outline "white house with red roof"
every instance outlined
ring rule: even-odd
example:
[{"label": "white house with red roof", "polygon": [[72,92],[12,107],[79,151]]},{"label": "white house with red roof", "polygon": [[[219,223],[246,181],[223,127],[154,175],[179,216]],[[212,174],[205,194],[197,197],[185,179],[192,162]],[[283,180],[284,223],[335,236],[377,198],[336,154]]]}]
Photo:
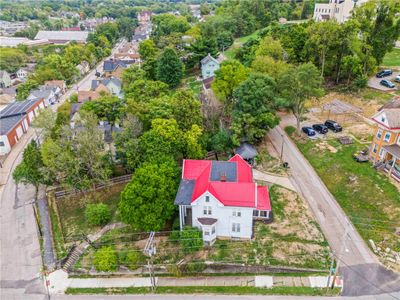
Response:
[{"label": "white house with red roof", "polygon": [[269,220],[272,216],[268,188],[264,186],[259,186],[253,180],[252,167],[239,155],[237,154],[228,161],[196,160],[184,160],[181,181],[174,204],[179,205],[180,229],[187,225],[196,227],[202,230],[204,243],[213,244],[217,237],[251,239],[253,235],[253,223],[254,219]]}]

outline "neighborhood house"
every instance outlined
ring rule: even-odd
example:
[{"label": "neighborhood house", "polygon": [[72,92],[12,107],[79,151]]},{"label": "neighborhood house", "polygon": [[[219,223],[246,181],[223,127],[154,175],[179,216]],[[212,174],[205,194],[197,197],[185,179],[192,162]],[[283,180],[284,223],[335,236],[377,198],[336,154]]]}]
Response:
[{"label": "neighborhood house", "polygon": [[370,155],[377,167],[381,167],[395,179],[400,182],[400,97],[397,97],[382,106],[376,114],[371,118],[376,124],[373,140],[370,149]]},{"label": "neighborhood house", "polygon": [[183,164],[182,177],[174,204],[179,205],[180,226],[181,230],[187,225],[196,227],[202,230],[204,242],[208,245],[213,244],[218,237],[223,237],[245,239],[251,239],[253,235],[253,220],[269,220],[272,216],[268,190],[266,186],[259,186],[253,181],[252,168],[240,155],[236,154],[228,161],[194,160],[184,160]]},{"label": "neighborhood house", "polygon": [[220,64],[218,60],[214,58],[209,54],[206,57],[201,60],[201,68],[203,80],[214,76],[215,71],[219,69],[220,68]]},{"label": "neighborhood house", "polygon": [[20,139],[24,133],[26,133],[32,121],[39,113],[39,108],[42,109],[46,106],[42,98],[38,100],[29,100],[11,103],[0,112],[0,155],[5,155],[9,153],[11,149]]}]

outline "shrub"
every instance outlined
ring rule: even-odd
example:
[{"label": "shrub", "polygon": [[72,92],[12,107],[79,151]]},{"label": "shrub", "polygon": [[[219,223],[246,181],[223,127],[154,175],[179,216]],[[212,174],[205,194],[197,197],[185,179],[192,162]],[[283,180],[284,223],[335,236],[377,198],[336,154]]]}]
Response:
[{"label": "shrub", "polygon": [[197,228],[187,226],[180,232],[179,241],[185,254],[198,251],[202,248],[203,244],[202,236],[202,232]]},{"label": "shrub", "polygon": [[85,213],[86,218],[89,224],[98,226],[107,224],[111,219],[111,213],[107,205],[102,203],[97,203],[99,204],[89,204],[86,206]]},{"label": "shrub", "polygon": [[185,273],[190,274],[197,273],[201,273],[206,267],[205,263],[203,262],[189,262],[191,263],[187,263],[185,267]]},{"label": "shrub", "polygon": [[106,272],[117,270],[118,260],[117,254],[114,248],[110,246],[105,246],[96,251],[94,255],[93,263],[97,271],[101,271]]},{"label": "shrub", "polygon": [[145,262],[145,256],[140,252],[136,249],[130,249],[125,251],[121,251],[119,254],[119,261],[121,265],[125,265],[127,267],[132,270],[137,268]]}]

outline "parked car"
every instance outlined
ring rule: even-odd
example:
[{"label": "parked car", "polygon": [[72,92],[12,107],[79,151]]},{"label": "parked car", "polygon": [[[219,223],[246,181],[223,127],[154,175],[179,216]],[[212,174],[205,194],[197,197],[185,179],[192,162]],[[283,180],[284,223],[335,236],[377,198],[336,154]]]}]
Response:
[{"label": "parked car", "polygon": [[400,74],[396,76],[394,80],[396,82],[400,82]]},{"label": "parked car", "polygon": [[312,128],[317,132],[321,134],[326,134],[328,131],[328,127],[323,124],[315,124],[311,126],[313,127]]},{"label": "parked car", "polygon": [[392,70],[388,69],[384,70],[382,70],[376,74],[377,79],[378,78],[381,78],[392,75],[393,71],[392,73]]},{"label": "parked car", "polygon": [[308,137],[312,137],[316,135],[316,134],[315,130],[311,127],[307,126],[303,127],[302,126],[302,130]]},{"label": "parked car", "polygon": [[324,124],[327,128],[335,132],[336,134],[336,132],[340,132],[342,131],[342,127],[336,122],[332,120],[326,120]]},{"label": "parked car", "polygon": [[390,80],[384,79],[380,81],[380,85],[390,88],[395,88],[395,84],[393,84]]}]

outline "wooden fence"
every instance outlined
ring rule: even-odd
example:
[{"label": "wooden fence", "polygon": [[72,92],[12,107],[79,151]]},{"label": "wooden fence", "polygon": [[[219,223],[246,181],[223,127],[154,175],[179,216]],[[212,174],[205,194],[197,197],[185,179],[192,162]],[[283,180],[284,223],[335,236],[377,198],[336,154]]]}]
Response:
[{"label": "wooden fence", "polygon": [[[130,181],[132,177],[132,174],[127,174],[129,175],[125,175],[117,177],[112,178],[103,183],[94,185],[94,190],[102,189],[106,187],[112,186],[118,184],[125,183]],[[65,190],[60,187],[53,189],[54,196],[56,200],[71,195],[75,195],[88,192],[93,191],[92,189],[88,190],[81,190],[73,189]]]}]

